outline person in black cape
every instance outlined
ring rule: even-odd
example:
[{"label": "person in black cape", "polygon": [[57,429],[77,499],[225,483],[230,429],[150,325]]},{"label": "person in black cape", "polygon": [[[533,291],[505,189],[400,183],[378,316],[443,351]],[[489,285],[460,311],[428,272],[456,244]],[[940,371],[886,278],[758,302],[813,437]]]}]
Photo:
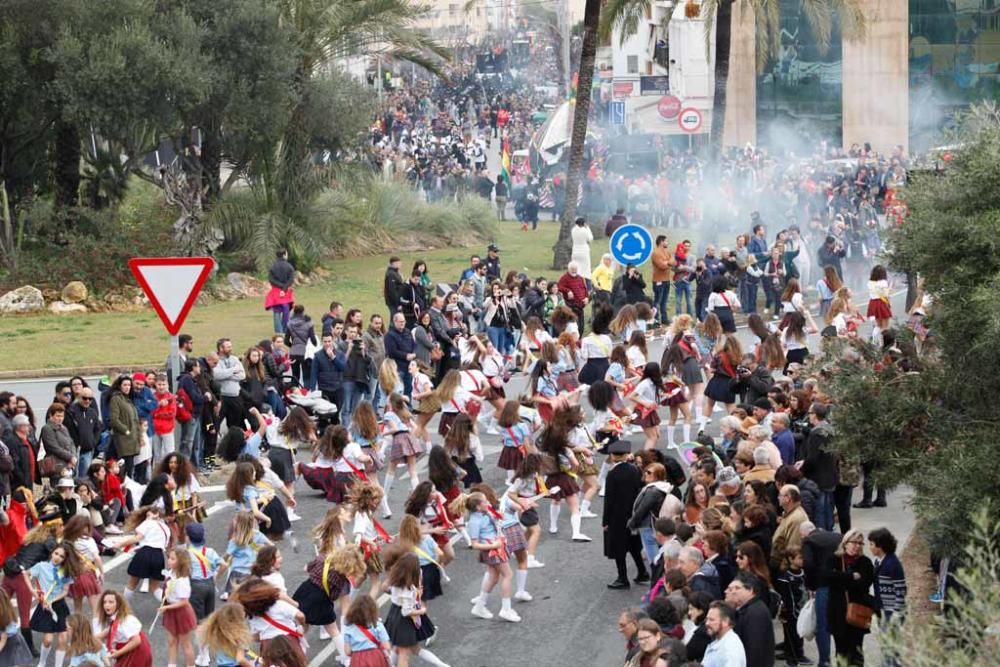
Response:
[{"label": "person in black cape", "polygon": [[640,469],[628,460],[632,444],[626,440],[617,440],[607,446],[612,467],[607,476],[602,522],[604,541],[604,553],[606,557],[615,561],[618,573],[617,579],[607,586],[612,589],[629,589],[630,585],[627,575],[626,558],[630,553],[638,569],[638,574],[635,579],[636,584],[649,582],[649,575],[642,559],[642,546],[638,534],[632,534],[627,525],[632,513],[636,498],[643,485]]}]

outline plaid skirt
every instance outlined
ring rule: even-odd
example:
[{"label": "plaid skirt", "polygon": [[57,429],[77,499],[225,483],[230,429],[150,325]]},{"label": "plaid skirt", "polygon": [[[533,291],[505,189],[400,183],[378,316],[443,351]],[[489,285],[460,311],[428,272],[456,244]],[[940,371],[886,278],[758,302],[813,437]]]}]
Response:
[{"label": "plaid skirt", "polygon": [[442,412],[438,426],[438,433],[441,437],[445,437],[459,414],[454,412]]},{"label": "plaid skirt", "polygon": [[576,495],[579,491],[579,486],[572,476],[564,472],[557,472],[559,473],[547,474],[545,481],[546,487],[550,489],[556,486],[560,488],[559,492],[549,496],[553,500],[563,500],[571,496]]},{"label": "plaid skirt", "polygon": [[523,527],[520,523],[503,528],[503,532],[506,542],[507,553],[512,555],[517,552],[526,550],[528,545]]},{"label": "plaid skirt", "polygon": [[498,463],[498,467],[505,470],[516,470],[524,459],[523,455],[518,447],[504,446],[501,452]]},{"label": "plaid skirt", "polygon": [[652,428],[657,426],[662,422],[656,410],[654,409],[643,416],[641,412],[639,417],[633,420],[633,424],[642,428]]},{"label": "plaid skirt", "polygon": [[392,440],[389,455],[390,462],[394,464],[398,462],[403,461],[410,456],[420,457],[424,452],[424,446],[417,437],[408,431],[401,431],[394,434]]},{"label": "plaid skirt", "polygon": [[575,371],[564,371],[557,376],[557,387],[560,392],[571,392],[578,388],[580,384],[580,382]]},{"label": "plaid skirt", "polygon": [[304,463],[299,465],[303,480],[312,488],[323,492],[327,501],[335,503],[342,503],[346,497],[347,493],[356,479],[352,472],[337,472],[331,467],[318,467]]},{"label": "plaid skirt", "polygon": [[367,574],[376,575],[381,574],[384,570],[384,566],[381,560],[379,551],[374,550],[369,553],[366,553],[365,560],[366,570]]},{"label": "plaid skirt", "polygon": [[194,630],[197,626],[197,621],[196,616],[189,602],[178,608],[171,609],[163,613],[163,626],[169,634],[176,637],[187,634]]},{"label": "plaid skirt", "polygon": [[100,594],[103,589],[94,571],[88,568],[84,573],[75,578],[74,582],[69,587],[69,596],[75,599]]}]

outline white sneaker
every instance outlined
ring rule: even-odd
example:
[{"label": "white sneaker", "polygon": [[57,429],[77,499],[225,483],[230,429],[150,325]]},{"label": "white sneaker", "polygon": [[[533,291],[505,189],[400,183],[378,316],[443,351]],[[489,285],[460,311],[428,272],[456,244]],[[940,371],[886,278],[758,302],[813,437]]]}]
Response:
[{"label": "white sneaker", "polygon": [[557,534],[558,532],[558,527],[556,526],[557,527],[550,526],[549,531],[550,534]]},{"label": "white sneaker", "polygon": [[667,445],[667,449],[675,450],[679,448],[678,447],[676,443],[668,443]]},{"label": "white sneaker", "polygon": [[287,515],[290,522],[300,521],[302,517],[297,514],[293,509],[287,509]]},{"label": "white sneaker", "polygon": [[493,619],[494,615],[487,609],[484,606],[476,605],[471,610],[472,615],[488,620]]},{"label": "white sneaker", "polygon": [[229,592],[224,592],[220,594],[220,600],[224,602],[228,600],[229,596]]},{"label": "white sneaker", "polygon": [[500,611],[498,615],[500,619],[505,620],[511,622],[518,623],[522,620],[520,616],[512,609],[506,609]]},{"label": "white sneaker", "polygon": [[546,565],[530,555],[528,558],[527,565],[528,569],[535,569],[542,568]]},{"label": "white sneaker", "polygon": [[527,602],[533,600],[531,594],[526,591],[519,591],[514,594],[514,599]]},{"label": "white sneaker", "polygon": [[149,593],[149,579],[143,579],[140,585],[139,590],[140,593]]},{"label": "white sneaker", "polygon": [[319,639],[325,641],[331,639],[330,633],[326,630],[325,626],[320,626],[319,633]]},{"label": "white sneaker", "polygon": [[596,518],[599,516],[589,510],[586,511],[581,511],[581,518]]},{"label": "white sneaker", "polygon": [[606,493],[606,487],[602,486],[599,491],[599,497],[605,497]]},{"label": "white sneaker", "polygon": [[470,602],[473,606],[479,606],[480,604],[480,596],[479,598],[478,596],[471,599]]},{"label": "white sneaker", "polygon": [[111,535],[119,535],[123,534],[123,530],[116,525],[111,524],[104,527],[104,533]]},{"label": "white sneaker", "polygon": [[571,541],[578,542],[591,542],[592,540],[591,538],[581,533],[573,536]]},{"label": "white sneaker", "polygon": [[485,431],[489,435],[500,435],[500,433],[496,426],[491,426]]}]

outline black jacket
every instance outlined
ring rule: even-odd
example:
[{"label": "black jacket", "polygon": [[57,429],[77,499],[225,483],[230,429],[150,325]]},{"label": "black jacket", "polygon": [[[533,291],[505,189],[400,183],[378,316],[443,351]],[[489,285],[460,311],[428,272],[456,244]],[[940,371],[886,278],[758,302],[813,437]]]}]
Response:
[{"label": "black jacket", "polygon": [[774,529],[771,525],[765,524],[761,525],[739,531],[737,535],[739,542],[748,541],[755,543],[763,550],[766,561],[770,559],[772,539]]},{"label": "black jacket", "polygon": [[390,266],[385,270],[383,291],[384,301],[390,312],[393,313],[397,311],[399,306],[399,296],[400,290],[404,283],[401,275],[397,269]]},{"label": "black jacket", "polygon": [[759,398],[763,397],[766,398],[768,392],[774,384],[773,376],[770,370],[763,364],[758,364],[756,368],[748,376],[738,376],[738,381],[734,387],[734,392],[743,396],[743,403],[751,405]]},{"label": "black jacket", "polygon": [[419,285],[415,285],[411,282],[401,283],[397,293],[397,304],[396,308],[403,313],[407,320],[409,326],[416,321],[418,313],[427,310],[426,301],[426,292],[423,287]]},{"label": "black jacket", "polygon": [[284,290],[286,290],[293,285],[295,278],[295,269],[289,262],[283,259],[277,259],[270,268],[268,278],[270,284]]},{"label": "black jacket", "polygon": [[630,304],[636,304],[646,300],[645,289],[645,282],[641,274],[637,274],[634,278],[629,276],[627,273],[622,276],[622,288],[624,292],[625,299],[625,303]]},{"label": "black jacket", "polygon": [[773,667],[774,663],[775,642],[772,616],[767,604],[759,597],[755,597],[736,611],[735,631],[742,641],[745,650],[747,667]]},{"label": "black jacket", "polygon": [[835,553],[839,547],[842,537],[840,533],[818,529],[802,540],[802,553],[806,588],[813,591],[821,587],[829,585],[829,575],[834,568]]},{"label": "black jacket", "polygon": [[836,486],[839,480],[838,459],[832,447],[833,429],[829,423],[824,421],[814,427],[810,432],[803,449],[803,464],[801,468],[804,477],[815,482],[821,491],[832,491]]},{"label": "black jacket", "polygon": [[820,493],[819,487],[811,479],[801,478],[796,484],[800,492],[800,502],[810,521],[815,521],[816,509],[819,501]]},{"label": "black jacket", "polygon": [[97,407],[92,400],[88,408],[75,401],[66,408],[65,424],[73,441],[82,453],[93,451],[99,443],[102,427],[101,421]]},{"label": "black jacket", "polygon": [[11,432],[3,441],[7,448],[13,465],[10,474],[10,482],[12,491],[22,486],[33,489],[32,471],[32,459],[37,452],[30,451],[29,446],[25,445],[15,433]]},{"label": "black jacket", "polygon": [[405,357],[410,354],[415,352],[415,343],[413,337],[410,332],[404,329],[401,333],[393,326],[384,336],[386,358],[392,358],[396,363],[398,371],[401,377],[404,377],[408,371],[409,360]]},{"label": "black jacket", "polygon": [[604,500],[602,522],[604,541],[604,553],[607,558],[613,559],[625,556],[628,552],[632,541],[639,542],[639,537],[628,529],[628,525],[636,499],[643,485],[640,469],[629,462],[616,463],[608,473],[606,481],[606,495]]},{"label": "black jacket", "polygon": [[704,622],[702,622],[695,630],[688,642],[686,646],[686,656],[688,661],[693,661],[700,662],[704,657],[705,652],[712,639],[708,632]]}]

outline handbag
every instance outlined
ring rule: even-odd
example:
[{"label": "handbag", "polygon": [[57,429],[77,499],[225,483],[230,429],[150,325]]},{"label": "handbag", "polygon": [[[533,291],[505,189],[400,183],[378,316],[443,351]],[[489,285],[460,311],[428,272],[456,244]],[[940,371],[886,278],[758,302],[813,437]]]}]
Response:
[{"label": "handbag", "polygon": [[864,604],[848,601],[846,620],[849,626],[864,630],[870,629],[872,619],[874,611],[872,607]]},{"label": "handbag", "polygon": [[56,475],[60,461],[54,456],[46,456],[39,462],[39,474],[43,477],[50,477]]},{"label": "handbag", "polygon": [[805,640],[811,640],[815,637],[816,631],[816,619],[815,602],[814,598],[810,598],[801,609],[799,616],[796,622],[796,629],[800,637]]}]

